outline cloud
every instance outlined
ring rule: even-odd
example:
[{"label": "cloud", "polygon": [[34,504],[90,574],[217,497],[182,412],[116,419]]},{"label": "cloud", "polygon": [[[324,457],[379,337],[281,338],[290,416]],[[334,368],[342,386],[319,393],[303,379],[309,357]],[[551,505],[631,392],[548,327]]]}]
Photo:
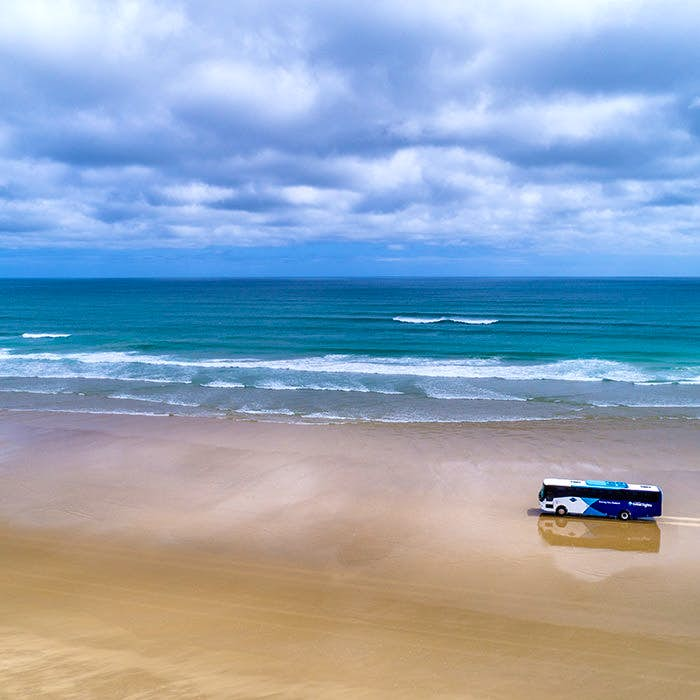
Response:
[{"label": "cloud", "polygon": [[53,2],[28,1],[7,6],[0,27],[0,248],[111,248],[293,245],[311,241],[375,241],[398,247],[408,242],[487,247],[519,254],[529,251],[682,251],[699,254],[700,126],[696,72],[700,49],[694,33],[700,10],[686,3],[604,2],[445,2],[434,5],[393,1],[314,3],[296,0],[283,5],[266,0],[240,3],[64,0]]},{"label": "cloud", "polygon": [[229,198],[234,194],[234,190],[230,188],[219,187],[200,182],[191,182],[191,183],[166,186],[160,190],[165,197],[177,202],[200,205],[203,204],[209,204],[223,201]]},{"label": "cloud", "polygon": [[476,105],[468,106],[452,103],[443,104],[424,127],[417,126],[407,127],[406,134],[417,138],[423,133],[463,139],[504,138],[536,146],[546,147],[556,143],[571,143],[613,139],[638,139],[651,131],[649,120],[653,120],[668,100],[663,97],[650,97],[639,95],[592,95],[564,94],[545,98],[532,98],[505,105],[492,105],[488,99],[482,98]]}]

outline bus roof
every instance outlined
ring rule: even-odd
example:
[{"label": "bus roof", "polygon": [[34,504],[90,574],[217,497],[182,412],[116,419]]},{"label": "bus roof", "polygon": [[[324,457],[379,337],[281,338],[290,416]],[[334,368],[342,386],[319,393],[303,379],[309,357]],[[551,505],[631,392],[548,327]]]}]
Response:
[{"label": "bus roof", "polygon": [[619,481],[585,480],[577,480],[553,478],[548,478],[543,481],[544,486],[587,487],[596,488],[619,489],[652,491],[661,492],[658,486],[646,484],[629,484],[625,482]]}]

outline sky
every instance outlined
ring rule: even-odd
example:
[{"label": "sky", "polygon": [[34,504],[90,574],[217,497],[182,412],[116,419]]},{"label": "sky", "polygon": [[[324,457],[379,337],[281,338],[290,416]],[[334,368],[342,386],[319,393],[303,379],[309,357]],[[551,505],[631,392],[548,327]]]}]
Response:
[{"label": "sky", "polygon": [[438,2],[374,1],[169,1],[0,0],[0,276],[15,276],[642,275],[700,275],[700,3],[579,0]]}]

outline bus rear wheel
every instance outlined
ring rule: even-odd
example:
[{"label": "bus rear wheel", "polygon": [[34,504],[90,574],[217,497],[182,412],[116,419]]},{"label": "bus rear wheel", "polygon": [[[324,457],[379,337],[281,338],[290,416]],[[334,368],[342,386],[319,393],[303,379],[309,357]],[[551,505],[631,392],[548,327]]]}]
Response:
[{"label": "bus rear wheel", "polygon": [[564,506],[558,506],[555,511],[556,515],[561,517],[567,515],[567,508]]},{"label": "bus rear wheel", "polygon": [[620,512],[619,517],[621,520],[626,521],[630,519],[631,515],[629,511],[625,510],[624,510]]}]

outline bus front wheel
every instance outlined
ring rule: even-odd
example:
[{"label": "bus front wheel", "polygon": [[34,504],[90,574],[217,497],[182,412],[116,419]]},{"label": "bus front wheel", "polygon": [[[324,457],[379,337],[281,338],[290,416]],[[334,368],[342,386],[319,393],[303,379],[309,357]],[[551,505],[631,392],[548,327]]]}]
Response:
[{"label": "bus front wheel", "polygon": [[629,511],[625,510],[624,510],[620,512],[619,517],[621,520],[626,521],[630,519],[631,515]]},{"label": "bus front wheel", "polygon": [[556,515],[559,516],[565,516],[568,512],[566,507],[564,506],[558,506],[555,511]]}]

